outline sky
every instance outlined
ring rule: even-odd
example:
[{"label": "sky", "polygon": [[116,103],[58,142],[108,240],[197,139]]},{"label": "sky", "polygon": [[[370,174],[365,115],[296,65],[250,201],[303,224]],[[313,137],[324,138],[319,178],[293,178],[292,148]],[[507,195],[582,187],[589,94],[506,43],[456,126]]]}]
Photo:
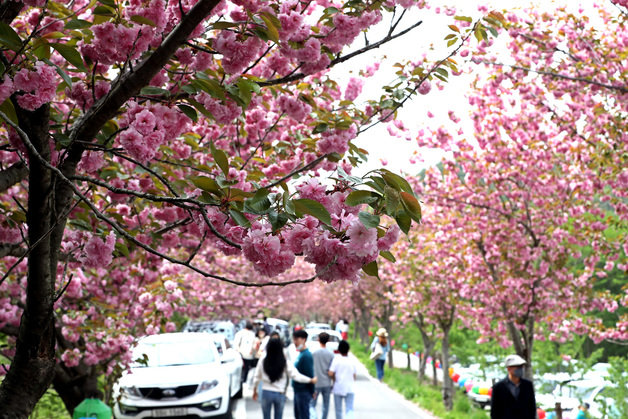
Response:
[{"label": "sky", "polygon": [[[359,136],[353,143],[369,151],[369,161],[354,170],[354,174],[362,175],[368,171],[382,166],[382,161],[387,163],[385,167],[397,173],[416,174],[427,166],[436,164],[443,157],[443,152],[439,150],[419,150],[415,140],[418,131],[426,126],[435,127],[451,123],[447,112],[452,109],[460,119],[465,133],[472,133],[472,126],[469,116],[471,110],[465,96],[475,75],[467,74],[451,78],[442,91],[433,88],[427,96],[417,95],[399,111],[399,117],[409,129],[410,140],[389,136],[386,124],[379,124]],[[424,22],[408,34],[377,49],[362,55],[332,69],[331,77],[339,82],[343,89],[350,77],[374,62],[381,62],[379,71],[366,81],[362,94],[356,100],[357,102],[379,97],[381,93],[381,86],[390,83],[394,78],[393,64],[398,61],[419,59],[426,52],[429,59],[437,60],[446,56],[456,45],[448,49],[443,38],[452,31],[447,26],[455,22],[454,18],[443,14],[435,14],[433,10],[414,10],[406,15],[399,27],[403,29],[420,20]],[[564,2],[547,1],[543,2],[520,0],[492,0],[480,2],[469,0],[454,0],[446,3],[457,8],[456,14],[477,18],[482,15],[477,10],[478,5],[485,4],[491,10],[500,10],[533,6],[549,10]],[[369,41],[374,42],[381,38],[388,29],[391,17],[384,17],[383,21],[369,32]],[[364,47],[364,38],[359,36],[352,48]],[[419,156],[424,162],[414,164],[409,161],[411,156]],[[569,7],[579,8],[579,1],[570,1]],[[428,111],[433,114],[434,118],[427,118]],[[459,57],[455,58],[460,64],[463,59]]]}]

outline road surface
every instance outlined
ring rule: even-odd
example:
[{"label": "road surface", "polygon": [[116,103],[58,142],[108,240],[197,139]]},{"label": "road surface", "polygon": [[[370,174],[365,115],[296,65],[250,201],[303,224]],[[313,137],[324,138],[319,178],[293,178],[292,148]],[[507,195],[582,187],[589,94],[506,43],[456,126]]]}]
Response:
[{"label": "road surface", "polygon": [[[366,368],[353,358],[358,366],[358,376],[355,385],[355,419],[380,419],[384,418],[405,419],[434,419],[434,417],[407,400],[384,384],[380,383],[368,375]],[[235,403],[233,414],[234,419],[262,419],[260,403],[252,400],[252,390],[245,385],[244,397]],[[291,390],[289,390],[283,417],[285,419],[294,419]],[[330,402],[330,413],[327,419],[335,419],[333,396]],[[318,414],[320,419],[322,401],[319,397]]]}]

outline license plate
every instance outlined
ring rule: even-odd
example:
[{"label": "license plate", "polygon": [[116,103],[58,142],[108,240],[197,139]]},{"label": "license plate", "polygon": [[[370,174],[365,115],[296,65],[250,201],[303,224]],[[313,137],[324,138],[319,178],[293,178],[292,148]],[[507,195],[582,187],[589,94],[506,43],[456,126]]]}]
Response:
[{"label": "license plate", "polygon": [[155,417],[167,417],[180,416],[184,416],[188,414],[188,409],[186,408],[168,408],[170,409],[165,409],[153,410],[152,412],[152,416]]}]

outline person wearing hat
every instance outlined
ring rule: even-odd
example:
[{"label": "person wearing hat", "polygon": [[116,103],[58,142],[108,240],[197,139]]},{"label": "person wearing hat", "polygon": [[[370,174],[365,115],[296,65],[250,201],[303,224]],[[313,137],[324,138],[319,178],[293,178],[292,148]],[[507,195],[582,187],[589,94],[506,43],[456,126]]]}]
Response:
[{"label": "person wearing hat", "polygon": [[371,345],[371,352],[370,359],[375,361],[376,368],[377,374],[377,380],[382,381],[384,374],[384,368],[388,353],[390,349],[390,345],[388,341],[388,334],[385,328],[381,328],[377,330],[375,338]]},{"label": "person wearing hat", "polygon": [[587,413],[589,409],[590,405],[586,402],[579,406],[579,411],[577,417],[576,415],[576,419],[585,419],[589,418],[588,413]]},{"label": "person wearing hat", "polygon": [[533,383],[529,380],[523,378],[523,368],[526,362],[523,358],[517,355],[510,355],[505,358],[504,364],[508,372],[507,377],[494,384],[492,389],[491,404],[491,419],[536,419],[536,404]]}]

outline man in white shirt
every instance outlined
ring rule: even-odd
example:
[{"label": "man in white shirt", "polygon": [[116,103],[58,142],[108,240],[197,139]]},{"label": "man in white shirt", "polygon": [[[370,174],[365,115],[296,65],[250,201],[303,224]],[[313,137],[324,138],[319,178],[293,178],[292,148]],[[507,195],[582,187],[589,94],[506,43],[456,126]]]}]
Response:
[{"label": "man in white shirt", "polygon": [[357,375],[357,369],[355,364],[352,359],[348,357],[349,345],[347,341],[343,340],[339,344],[338,348],[339,354],[334,357],[329,369],[329,375],[334,381],[332,392],[334,396],[334,403],[336,415],[336,419],[343,419],[342,406],[343,400],[345,404],[346,419],[353,419],[354,389],[354,385]]},{"label": "man in white shirt", "polygon": [[241,380],[242,383],[246,383],[249,370],[252,368],[255,360],[255,355],[254,346],[256,337],[253,331],[253,323],[247,320],[245,328],[237,332],[234,338],[234,348],[242,355],[243,361]]}]

